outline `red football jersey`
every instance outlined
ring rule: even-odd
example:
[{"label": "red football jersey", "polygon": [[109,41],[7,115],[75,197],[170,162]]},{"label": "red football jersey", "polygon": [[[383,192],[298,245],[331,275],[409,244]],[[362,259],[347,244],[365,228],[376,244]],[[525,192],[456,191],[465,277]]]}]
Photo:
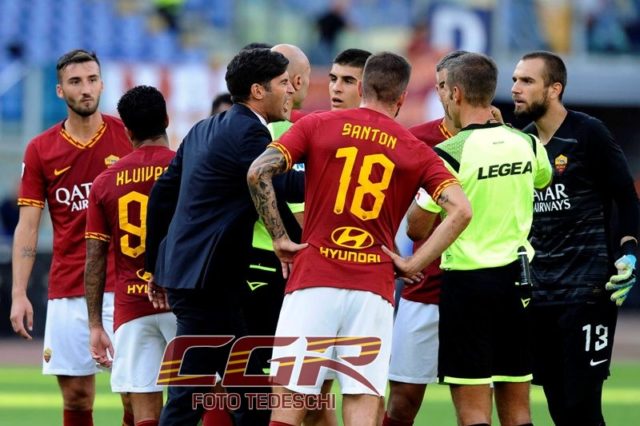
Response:
[{"label": "red football jersey", "polygon": [[159,146],[142,146],[99,175],[95,180],[90,194],[85,237],[108,242],[112,240],[115,252],[116,275],[114,325],[114,330],[124,323],[136,318],[161,312],[153,307],[147,296],[148,275],[145,275],[144,266],[147,203],[149,194],[154,183],[166,169],[175,154],[170,148]]},{"label": "red football jersey", "polygon": [[295,163],[304,162],[306,175],[304,224],[302,239],[310,245],[297,255],[292,275],[287,284],[286,292],[309,287],[332,287],[370,291],[380,295],[393,303],[394,275],[391,259],[382,252],[381,245],[393,247],[394,237],[400,223],[418,188],[422,186],[436,199],[447,185],[457,182],[434,152],[391,118],[378,112],[364,108],[312,114],[302,118],[285,133],[280,140],[269,145],[280,150],[285,157],[289,168]]},{"label": "red football jersey", "polygon": [[[88,144],[84,145],[76,141],[66,132],[63,121],[34,138],[27,146],[24,159],[18,205],[44,208],[45,200],[48,205],[54,233],[52,266],[50,270],[48,295],[49,299],[84,296],[84,286],[85,243],[84,236],[89,195],[93,180],[103,171],[132,150],[131,144],[126,135],[123,124],[120,120],[114,117],[103,115],[103,124]],[[113,291],[114,281],[113,257],[108,266],[106,291]]]},{"label": "red football jersey", "polygon": [[[419,284],[405,284],[401,295],[404,299],[427,304],[438,304],[439,301],[442,272],[440,268],[440,259],[438,258],[423,270],[424,278]],[[445,126],[444,119],[437,119],[409,128],[409,131],[416,137],[431,147],[432,147],[452,136]],[[413,248],[415,252],[427,239],[414,243]],[[433,224],[434,228],[440,223],[441,219],[437,218]]]}]

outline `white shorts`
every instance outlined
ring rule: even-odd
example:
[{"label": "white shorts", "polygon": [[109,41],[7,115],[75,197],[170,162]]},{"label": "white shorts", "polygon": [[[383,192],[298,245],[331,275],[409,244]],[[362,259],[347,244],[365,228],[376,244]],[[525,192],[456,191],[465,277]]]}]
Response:
[{"label": "white shorts", "polygon": [[399,304],[394,324],[389,375],[389,380],[405,383],[420,384],[437,383],[438,339],[439,306],[432,304],[427,304],[411,301],[401,298]]},{"label": "white shorts", "polygon": [[[91,357],[89,346],[89,338],[88,313],[85,297],[77,297],[54,299],[48,300],[45,327],[43,359],[43,374],[48,375],[77,376],[85,376],[92,375],[102,370]],[[114,298],[113,292],[104,293],[102,318],[104,328],[113,342],[113,320]]]},{"label": "white shorts", "polygon": [[168,342],[175,337],[177,324],[175,315],[170,312],[149,315],[134,319],[123,324],[116,330],[115,335],[114,347],[115,355],[112,368],[111,383],[112,391],[120,393],[127,392],[140,393],[161,392],[164,387],[156,385],[157,379],[165,348]]},{"label": "white shorts", "polygon": [[[359,394],[384,395],[388,373],[393,323],[393,307],[389,302],[380,296],[371,292],[324,287],[297,290],[285,296],[277,326],[276,337],[300,337],[289,346],[274,347],[273,359],[285,357],[295,357],[291,378],[286,388],[295,392],[307,394],[318,394],[329,368],[321,367],[315,384],[303,385],[298,384],[305,355],[317,359],[334,359],[346,369],[347,373],[340,371],[335,374],[340,384],[342,394]],[[343,338],[343,345],[332,345],[325,349],[307,349],[309,337]],[[375,355],[374,359],[368,360],[362,365],[356,365],[360,356]],[[350,338],[378,338],[373,340],[362,340],[346,345]],[[279,365],[272,369],[272,375],[276,375]],[[359,379],[352,377],[360,375]]]}]

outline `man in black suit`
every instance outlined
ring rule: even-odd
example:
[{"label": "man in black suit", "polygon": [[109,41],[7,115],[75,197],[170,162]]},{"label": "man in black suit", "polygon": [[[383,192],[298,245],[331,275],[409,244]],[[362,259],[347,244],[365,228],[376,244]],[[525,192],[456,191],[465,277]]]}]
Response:
[{"label": "man in black suit", "polygon": [[[266,147],[271,139],[266,123],[285,119],[290,98],[294,92],[287,71],[288,60],[281,54],[265,49],[254,49],[239,52],[228,65],[225,78],[234,103],[231,109],[197,123],[186,136],[167,170],[153,188],[147,209],[146,270],[154,273],[149,296],[160,306],[167,300],[177,318],[177,335],[244,335],[244,324],[238,298],[244,284],[254,224],[257,218],[246,184],[246,174],[251,163]],[[197,392],[209,392],[211,388],[170,386],[167,401],[160,420],[161,425],[196,425],[203,407],[192,407],[192,395]],[[191,348],[183,363],[180,374],[223,374],[230,344],[221,349]],[[296,175],[289,175],[280,182],[281,193],[291,201],[302,201],[304,180]],[[268,412],[245,412],[236,417],[238,424],[268,424]]]}]

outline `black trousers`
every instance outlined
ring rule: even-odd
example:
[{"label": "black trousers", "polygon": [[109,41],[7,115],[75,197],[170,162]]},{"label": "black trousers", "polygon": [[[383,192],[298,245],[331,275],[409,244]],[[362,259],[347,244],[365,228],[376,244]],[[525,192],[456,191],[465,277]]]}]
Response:
[{"label": "black trousers", "polygon": [[[242,312],[237,301],[226,292],[209,289],[168,289],[169,302],[177,320],[177,336],[190,335],[206,336],[231,335],[238,337],[247,335]],[[180,426],[197,425],[203,413],[203,408],[200,404],[194,407],[193,398],[194,393],[208,393],[214,390],[210,387],[168,386],[168,399],[161,413],[160,426]],[[222,378],[232,343],[220,348],[193,348],[185,353],[180,374],[204,374],[211,375],[218,373]],[[268,426],[270,414],[269,410],[249,410],[243,394],[250,393],[270,392],[270,388],[260,388],[245,387],[225,389],[228,392],[238,393],[244,397],[241,406],[234,414],[235,425]],[[247,372],[253,375],[260,372],[259,364],[250,360]]]}]

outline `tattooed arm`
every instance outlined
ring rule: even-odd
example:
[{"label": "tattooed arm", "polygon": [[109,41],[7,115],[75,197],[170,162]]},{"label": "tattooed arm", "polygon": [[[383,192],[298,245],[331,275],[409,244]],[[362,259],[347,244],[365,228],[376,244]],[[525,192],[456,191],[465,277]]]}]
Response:
[{"label": "tattooed arm", "polygon": [[287,168],[285,157],[277,149],[268,148],[250,166],[247,177],[248,186],[256,209],[272,238],[275,252],[281,261],[282,265],[283,276],[287,278],[295,253],[306,247],[306,244],[296,244],[289,239],[277,207],[277,202],[272,180],[274,176],[285,172]]},{"label": "tattooed arm", "polygon": [[12,303],[10,317],[13,329],[17,334],[27,339],[31,339],[30,332],[33,326],[33,308],[27,296],[27,286],[35,261],[39,227],[42,213],[42,209],[38,207],[26,206],[20,206],[19,221],[15,230],[12,257]]},{"label": "tattooed arm", "polygon": [[[112,344],[102,324],[102,307],[106,276],[106,268],[109,243],[95,239],[86,239],[86,257],[84,278],[85,296],[87,304],[90,333],[90,351],[93,359],[105,367],[110,367],[114,352]],[[107,350],[111,356],[111,359],[107,354]]]}]

